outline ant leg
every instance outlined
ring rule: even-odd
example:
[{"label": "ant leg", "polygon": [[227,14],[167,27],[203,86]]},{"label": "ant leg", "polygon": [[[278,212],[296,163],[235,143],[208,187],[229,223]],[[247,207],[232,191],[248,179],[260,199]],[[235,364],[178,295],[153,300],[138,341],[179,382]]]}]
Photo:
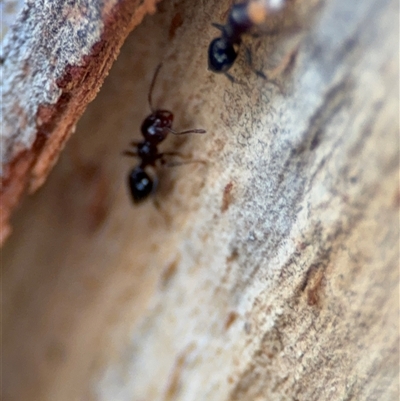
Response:
[{"label": "ant leg", "polygon": [[265,36],[275,36],[282,32],[281,31],[275,28],[273,29],[263,29],[262,32],[252,31],[251,31],[247,34],[251,37],[255,39],[258,39]]},{"label": "ant leg", "polygon": [[172,152],[166,152],[160,153],[156,156],[156,160],[159,160],[161,165],[166,165],[167,163],[167,159],[166,161],[165,156],[177,156],[184,159],[185,157],[184,155],[178,152],[170,151]]},{"label": "ant leg", "polygon": [[224,31],[224,25],[216,23],[211,23],[211,25],[222,32]]},{"label": "ant leg", "polygon": [[232,83],[237,83],[237,81],[232,75],[227,72],[223,72],[223,73],[231,82]]},{"label": "ant leg", "polygon": [[246,59],[248,64],[254,73],[258,76],[266,80],[267,80],[267,76],[261,71],[256,69],[253,64],[252,55],[251,50],[246,46],[244,46],[245,50]]},{"label": "ant leg", "polygon": [[245,83],[241,80],[236,78],[232,75],[227,72],[223,72],[223,73],[229,80],[232,84],[239,84],[243,85]]},{"label": "ant leg", "polygon": [[186,161],[180,161],[165,163],[165,166],[168,167],[177,167],[183,165],[189,164],[200,163],[206,165],[206,162],[202,160],[190,160]]},{"label": "ant leg", "polygon": [[156,196],[152,197],[152,201],[154,206],[158,211],[159,212],[163,211],[162,210],[161,204],[160,203],[156,197],[154,197]]},{"label": "ant leg", "polygon": [[253,38],[256,39],[258,39],[263,36],[261,33],[257,32],[249,32],[248,35]]},{"label": "ant leg", "polygon": [[161,158],[166,155],[167,156],[178,156],[184,158],[185,158],[185,155],[181,154],[180,152],[172,151],[170,152],[164,152],[160,155],[160,159]]},{"label": "ant leg", "polygon": [[167,227],[171,225],[172,219],[170,215],[167,211],[168,210],[164,209],[161,203],[157,197],[157,194],[154,194],[156,195],[152,197],[152,202],[154,207],[157,211],[162,217]]},{"label": "ant leg", "polygon": [[167,162],[167,161],[164,156],[177,156],[183,159],[190,157],[191,156],[186,156],[178,152],[177,152],[171,151],[173,152],[166,152],[159,154],[157,158],[161,161],[160,162],[163,166],[170,167],[174,167],[183,165],[187,164],[198,163],[207,164],[202,160],[187,160],[177,161]]},{"label": "ant leg", "polygon": [[139,145],[142,141],[138,140],[133,140],[135,141],[131,141],[129,144],[130,146],[135,147]]},{"label": "ant leg", "polygon": [[124,152],[123,150],[122,155],[132,157],[138,157],[138,153],[136,152],[131,151],[127,150],[125,151]]},{"label": "ant leg", "polygon": [[193,129],[179,132],[172,130],[174,129],[168,128],[167,128],[169,132],[175,135],[183,135],[191,133],[194,133],[203,134],[207,132],[203,129]]}]

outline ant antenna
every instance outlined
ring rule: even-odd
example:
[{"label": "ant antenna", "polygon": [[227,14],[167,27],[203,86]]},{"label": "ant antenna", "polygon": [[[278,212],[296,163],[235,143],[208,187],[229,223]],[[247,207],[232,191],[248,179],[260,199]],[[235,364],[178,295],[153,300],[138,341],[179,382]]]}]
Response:
[{"label": "ant antenna", "polygon": [[154,73],[150,87],[148,95],[148,101],[151,112],[154,113],[154,109],[152,103],[152,95],[156,80],[159,72],[161,68],[163,63],[161,61],[157,67]]}]

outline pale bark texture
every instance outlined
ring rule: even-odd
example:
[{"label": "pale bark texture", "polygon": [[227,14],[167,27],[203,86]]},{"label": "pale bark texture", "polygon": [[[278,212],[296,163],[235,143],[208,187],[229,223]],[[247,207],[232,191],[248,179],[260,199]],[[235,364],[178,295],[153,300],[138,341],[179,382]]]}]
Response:
[{"label": "pale bark texture", "polygon": [[[262,29],[265,34],[244,39],[253,56],[253,65],[267,74],[267,81],[256,75],[246,61],[244,46],[232,71],[236,83],[207,70],[207,46],[219,33],[209,22],[223,23],[231,1],[165,1],[131,33],[96,99],[88,107],[44,187],[25,201],[12,220],[13,232],[2,249],[2,326],[3,400],[8,401],[152,401],[399,400],[399,111],[398,3],[394,0],[363,0],[289,1],[287,10]],[[162,146],[163,151],[177,151],[197,162],[174,168],[160,167],[157,171],[160,183],[154,198],[139,206],[132,206],[126,186],[126,176],[136,162],[120,156],[130,141],[140,139],[140,124],[149,112],[147,94],[153,72],[160,61],[164,61],[153,95],[155,106],[175,112],[174,129],[205,128],[208,133],[180,138],[170,136]],[[64,114],[59,114],[59,122],[71,121]]]}]

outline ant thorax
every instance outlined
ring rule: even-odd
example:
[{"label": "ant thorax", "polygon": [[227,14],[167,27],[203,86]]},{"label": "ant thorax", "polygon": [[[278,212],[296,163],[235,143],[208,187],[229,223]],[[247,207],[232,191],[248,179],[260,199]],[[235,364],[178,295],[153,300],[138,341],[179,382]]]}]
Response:
[{"label": "ant thorax", "polygon": [[247,12],[247,3],[241,3],[233,5],[233,6],[229,15],[227,24],[223,27],[223,36],[227,39],[232,43],[237,43],[237,44],[241,42],[241,36],[250,30],[254,25],[252,21],[251,21]]},{"label": "ant thorax", "polygon": [[156,144],[154,144],[147,140],[138,143],[137,146],[137,157],[141,160],[140,164],[142,167],[146,167],[148,165],[152,165],[154,166],[159,154],[158,149]]}]

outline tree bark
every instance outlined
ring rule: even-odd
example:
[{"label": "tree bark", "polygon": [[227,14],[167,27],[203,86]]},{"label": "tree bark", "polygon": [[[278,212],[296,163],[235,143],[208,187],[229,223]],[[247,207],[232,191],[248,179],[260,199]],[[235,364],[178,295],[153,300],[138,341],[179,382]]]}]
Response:
[{"label": "tree bark", "polygon": [[154,9],[156,0],[148,0],[140,5],[138,0],[106,0],[100,3],[96,1],[82,0],[71,2],[42,0],[38,2],[27,1],[4,40],[1,57],[1,74],[3,78],[0,89],[2,94],[1,112],[2,116],[2,134],[0,138],[1,164],[0,208],[2,217],[0,223],[0,245],[10,233],[9,218],[13,209],[18,203],[24,191],[29,187],[32,192],[42,185],[88,103],[94,98],[118,53],[123,42],[132,28],[140,22],[146,12]]},{"label": "tree bark", "polygon": [[[207,71],[207,45],[218,33],[209,22],[223,23],[231,1],[185,2],[161,2],[158,13],[148,18],[129,37],[95,101],[88,108],[45,186],[24,202],[13,221],[14,232],[3,249],[3,400],[80,400],[198,400],[397,400],[399,396],[399,192],[398,3],[392,0],[290,2],[287,11],[265,27],[271,34],[246,38],[245,43],[252,51],[254,67],[267,73],[267,81],[257,76],[246,62],[243,47],[232,72],[237,82],[233,84],[225,77]],[[140,124],[149,112],[146,98],[153,73],[159,61],[164,61],[153,94],[155,106],[175,112],[174,129],[205,128],[207,135],[167,139],[163,147],[202,162],[157,170],[159,185],[153,201],[132,207],[126,187],[126,176],[137,161],[119,157],[130,141],[140,138]]]}]

